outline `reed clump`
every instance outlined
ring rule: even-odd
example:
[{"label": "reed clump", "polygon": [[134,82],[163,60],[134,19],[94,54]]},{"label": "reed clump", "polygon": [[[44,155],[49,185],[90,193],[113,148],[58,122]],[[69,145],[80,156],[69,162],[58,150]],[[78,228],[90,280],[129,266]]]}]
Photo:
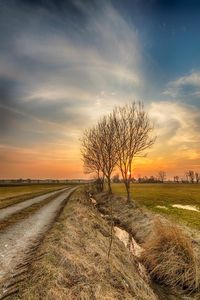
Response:
[{"label": "reed clump", "polygon": [[152,233],[144,244],[144,250],[141,257],[142,262],[148,270],[152,278],[158,282],[173,288],[179,287],[183,290],[192,291],[198,290],[200,285],[200,261],[198,257],[198,254],[192,243],[192,240],[178,227],[173,224],[165,223],[157,219],[154,225],[154,229]]}]

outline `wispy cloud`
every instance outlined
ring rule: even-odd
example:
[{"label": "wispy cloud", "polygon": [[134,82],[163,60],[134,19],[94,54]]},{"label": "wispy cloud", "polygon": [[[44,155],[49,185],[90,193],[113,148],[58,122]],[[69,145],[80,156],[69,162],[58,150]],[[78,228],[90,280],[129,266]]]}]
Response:
[{"label": "wispy cloud", "polygon": [[196,168],[196,162],[200,157],[200,145],[199,140],[200,122],[199,124],[200,116],[200,111],[194,106],[180,103],[180,102],[169,101],[165,102],[154,102],[149,106],[149,112],[155,123],[155,129],[157,136],[157,142],[151,152],[151,156],[155,164],[165,167],[168,171],[170,164],[173,164],[172,168],[174,173],[178,170],[180,176],[188,168]]},{"label": "wispy cloud", "polygon": [[[115,104],[129,101],[133,90],[137,93],[143,84],[143,78],[140,70],[141,62],[141,52],[139,39],[135,29],[110,3],[102,1],[97,4],[98,8],[91,5],[84,6],[82,2],[75,1],[73,5],[78,11],[79,23],[74,22],[74,15],[67,15],[41,6],[32,6],[30,11],[22,4],[14,9],[5,3],[2,7],[8,16],[8,20],[4,20],[3,26],[9,21],[9,26],[4,26],[4,31],[0,32],[6,45],[5,49],[0,50],[0,108],[3,126],[1,126],[1,142],[4,147],[0,149],[1,154],[4,158],[4,162],[10,160],[9,168],[19,162],[24,165],[33,159],[41,165],[57,161],[63,161],[65,165],[71,165],[68,160],[75,161],[82,173],[82,165],[79,159],[79,140],[82,130],[94,122],[98,117],[112,109]],[[31,13],[31,18],[27,18],[27,14]]]},{"label": "wispy cloud", "polygon": [[[108,3],[99,4],[99,10],[95,10],[92,6],[87,9],[77,1],[75,4],[84,16],[85,21],[81,29],[73,26],[70,31],[66,31],[61,21],[52,31],[51,22],[54,17],[50,11],[32,11],[34,18],[26,26],[22,26],[23,22],[17,19],[18,29],[16,35],[11,36],[10,48],[2,56],[2,64],[0,68],[0,74],[16,84],[11,86],[13,100],[5,105],[17,110],[43,121],[66,124],[70,127],[67,120],[77,120],[76,116],[79,116],[80,123],[88,123],[105,111],[105,103],[108,111],[114,104],[130,100],[130,91],[135,90],[135,97],[143,82],[140,70],[141,53],[137,33],[120,14]],[[23,12],[17,11],[15,18],[27,19]],[[11,19],[10,27],[14,26],[15,20]],[[71,21],[69,17],[68,23],[66,20],[65,26],[70,25]],[[45,23],[42,18],[42,14],[45,18]]]},{"label": "wispy cloud", "polygon": [[[156,44],[147,38],[149,27],[145,33],[148,21],[141,26],[141,20],[145,20],[145,13],[138,23],[134,23],[140,10],[121,12],[115,1],[57,1],[35,1],[14,0],[11,5],[2,0],[1,8],[0,29],[1,46],[0,53],[0,122],[1,144],[4,146],[0,148],[1,161],[10,162],[8,171],[6,163],[4,165],[5,174],[17,174],[19,167],[19,162],[23,164],[24,172],[21,176],[26,173],[26,168],[30,165],[30,174],[37,174],[37,164],[45,169],[43,176],[48,175],[48,170],[55,176],[67,176],[67,167],[73,169],[74,174],[82,174],[82,165],[79,159],[79,138],[83,129],[91,125],[103,114],[111,111],[114,105],[140,99],[145,95],[147,99],[157,99],[166,77],[162,75],[165,70],[166,58],[162,67],[157,65],[157,53],[151,58],[151,52]],[[177,167],[177,152],[183,154],[187,163],[196,162],[199,150],[198,137],[200,116],[195,107],[181,104],[181,100],[199,99],[200,91],[200,72],[194,71],[168,83],[163,94],[169,101],[155,101],[149,106],[150,112],[155,121],[158,137],[157,143],[151,151],[152,158],[148,157],[143,166],[157,163],[166,165],[171,154],[170,163]],[[55,162],[59,162],[58,170],[54,174]],[[158,41],[163,35],[163,30],[158,37]],[[141,33],[139,30],[136,24],[142,27]],[[153,32],[153,37],[157,36],[157,31]]]},{"label": "wispy cloud", "polygon": [[200,97],[200,72],[198,71],[194,71],[186,75],[180,77],[173,81],[169,82],[166,89],[163,93],[165,95],[170,96],[174,98],[189,97],[189,96],[196,97]]}]

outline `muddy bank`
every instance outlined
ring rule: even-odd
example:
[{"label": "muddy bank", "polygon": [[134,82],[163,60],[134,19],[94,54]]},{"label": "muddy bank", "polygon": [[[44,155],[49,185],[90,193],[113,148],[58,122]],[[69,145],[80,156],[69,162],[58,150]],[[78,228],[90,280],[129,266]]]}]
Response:
[{"label": "muddy bank", "polygon": [[115,225],[118,225],[125,230],[130,233],[139,244],[143,243],[152,231],[155,216],[153,214],[146,212],[140,208],[133,202],[126,204],[126,198],[114,195],[109,196],[105,193],[94,195],[97,202],[96,206],[101,213],[105,215],[109,219],[110,214],[112,209],[113,218]]},{"label": "muddy bank", "polygon": [[[155,230],[154,226],[155,220],[158,220],[158,215],[154,215],[153,213],[146,211],[138,207],[134,202],[127,204],[126,202],[126,198],[114,195],[110,196],[104,193],[100,193],[102,194],[95,195],[97,209],[103,214],[104,218],[109,221],[113,219],[114,220],[114,224],[127,232],[135,239],[139,246],[143,246],[149,239],[149,237],[153,237]],[[154,289],[159,296],[160,299],[200,299],[199,288],[193,293],[184,292],[184,287],[183,289],[178,286],[175,289],[168,286],[165,287],[157,283],[160,282],[156,280],[154,284]],[[184,235],[188,236],[191,247],[191,252],[193,247],[194,250],[194,254],[197,258],[197,264],[200,251],[199,244],[199,234],[184,226],[178,226],[183,232],[183,240],[185,243],[185,239]],[[166,227],[172,223],[163,217],[159,216],[159,218]],[[164,254],[162,259],[165,264],[171,261],[171,259],[166,263],[165,254]],[[182,239],[182,232],[180,235],[178,232],[178,241]],[[177,252],[179,247],[182,247],[181,243],[177,245],[175,242],[175,247],[177,247]],[[164,242],[165,238],[168,238],[168,233],[162,237]],[[194,273],[196,268],[200,268],[194,263]],[[182,258],[182,253],[179,259],[190,259],[188,258]],[[166,269],[166,275],[169,277],[168,272]],[[191,264],[193,259],[191,253]],[[183,272],[187,272],[186,268]],[[165,281],[164,277],[161,281]],[[162,263],[160,264],[161,268],[162,268]],[[193,276],[200,276],[198,274]],[[127,241],[124,243],[128,243]],[[170,225],[169,228],[170,231]]]},{"label": "muddy bank", "polygon": [[[172,222],[167,219],[162,215],[156,214],[151,212],[146,209],[138,207],[138,205],[133,201],[127,205],[126,197],[119,196],[115,195],[107,196],[109,195],[106,193],[95,194],[96,203],[97,201],[96,206],[98,210],[109,218],[112,206],[113,213],[114,223],[129,232],[140,245],[145,242],[147,238],[152,232],[154,224],[155,219],[159,218],[162,222],[167,223]],[[196,247],[200,250],[200,235],[199,231],[184,225],[177,224],[180,228],[184,230],[187,235],[189,235],[192,241]]]}]

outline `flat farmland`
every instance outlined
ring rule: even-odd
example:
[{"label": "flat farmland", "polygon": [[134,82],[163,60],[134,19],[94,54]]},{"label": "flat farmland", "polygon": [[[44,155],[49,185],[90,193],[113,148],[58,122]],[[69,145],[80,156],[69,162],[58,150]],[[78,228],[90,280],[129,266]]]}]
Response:
[{"label": "flat farmland", "polygon": [[[162,214],[178,222],[182,223],[200,230],[200,184],[131,184],[131,194],[132,198],[136,201],[138,205],[146,208],[156,213]],[[124,195],[126,194],[125,190],[124,185],[120,183],[121,184],[113,184],[113,189],[114,193]],[[174,207],[174,205],[178,205],[178,207]]]},{"label": "flat farmland", "polygon": [[68,186],[67,184],[31,184],[29,185],[19,185],[11,186],[13,185],[7,186],[0,186],[0,208],[4,208],[4,207],[24,201],[30,198],[44,194],[49,192],[58,190],[64,188]]}]

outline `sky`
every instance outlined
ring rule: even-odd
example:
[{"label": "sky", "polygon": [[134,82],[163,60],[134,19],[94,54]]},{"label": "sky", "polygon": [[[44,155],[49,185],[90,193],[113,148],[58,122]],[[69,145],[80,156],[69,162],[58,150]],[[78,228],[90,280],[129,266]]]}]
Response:
[{"label": "sky", "polygon": [[156,143],[149,151],[147,157],[135,161],[133,167],[134,176],[155,175],[161,170],[166,171],[168,177],[181,176],[188,170],[200,171],[200,41],[200,2],[192,0],[106,0],[86,1],[76,0],[0,0],[0,178],[85,178],[80,152],[80,140],[83,130],[93,125],[103,115],[111,111],[115,105],[122,105],[131,101],[143,101],[146,108],[155,125]]}]

